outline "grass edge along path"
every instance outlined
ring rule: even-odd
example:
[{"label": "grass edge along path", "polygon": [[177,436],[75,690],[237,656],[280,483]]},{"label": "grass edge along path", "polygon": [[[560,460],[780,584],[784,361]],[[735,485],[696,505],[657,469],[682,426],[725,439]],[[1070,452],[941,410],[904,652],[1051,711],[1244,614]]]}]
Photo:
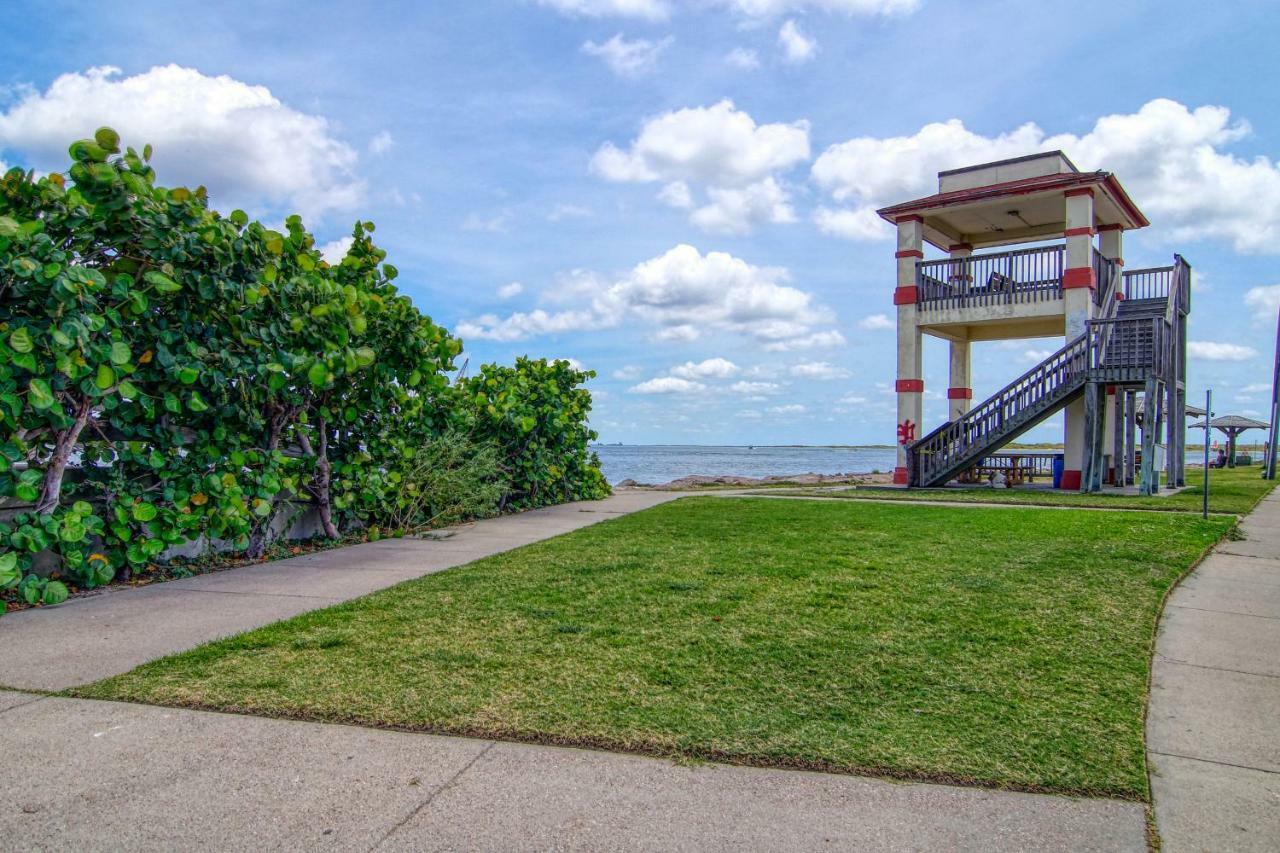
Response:
[{"label": "grass edge along path", "polygon": [[[748,493],[771,496],[832,498],[848,500],[996,504],[1014,506],[1069,507],[1087,509],[1130,510],[1200,513],[1203,501],[1203,469],[1187,469],[1187,487],[1175,494],[1162,496],[1147,496],[1044,490],[994,489],[987,487],[958,487],[906,489],[879,486],[838,489],[808,488],[784,488]],[[1278,483],[1261,479],[1260,467],[1215,470],[1210,476],[1210,514],[1242,516],[1249,513]]]},{"label": "grass edge along path", "polygon": [[[77,696],[755,765],[789,767],[1029,791],[1147,800],[1144,726],[1156,620],[1166,592],[1230,526],[1230,520],[1147,513],[1070,513],[1033,509],[971,509],[862,503],[740,500],[707,497],[681,500],[197,648],[68,693]],[[934,533],[913,539],[901,534],[913,528]]]}]

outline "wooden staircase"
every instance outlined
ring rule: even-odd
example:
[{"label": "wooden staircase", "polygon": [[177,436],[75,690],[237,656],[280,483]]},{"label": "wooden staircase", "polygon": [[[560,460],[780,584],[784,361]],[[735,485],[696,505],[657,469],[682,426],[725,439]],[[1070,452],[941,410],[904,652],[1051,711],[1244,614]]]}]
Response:
[{"label": "wooden staircase", "polygon": [[908,485],[925,487],[943,485],[1083,395],[1091,382],[1100,385],[1141,385],[1153,379],[1166,383],[1175,376],[1175,348],[1181,345],[1178,325],[1189,307],[1189,267],[1178,257],[1173,267],[1160,269],[1169,273],[1167,287],[1161,288],[1143,280],[1131,300],[1120,298],[1121,285],[1129,283],[1118,267],[1109,269],[1105,287],[1098,295],[1098,317],[1090,321],[1086,331],[957,420],[947,422],[908,447]]}]

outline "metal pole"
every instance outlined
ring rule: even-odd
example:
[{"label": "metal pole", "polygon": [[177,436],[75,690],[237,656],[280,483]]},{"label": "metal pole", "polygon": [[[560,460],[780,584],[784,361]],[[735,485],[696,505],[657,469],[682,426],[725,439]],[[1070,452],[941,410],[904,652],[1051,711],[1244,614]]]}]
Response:
[{"label": "metal pole", "polygon": [[1203,504],[1202,515],[1206,520],[1208,515],[1210,482],[1209,451],[1210,422],[1212,418],[1211,404],[1212,394],[1211,390],[1207,389],[1206,394],[1204,439],[1203,444],[1204,463],[1203,474]]},{"label": "metal pole", "polygon": [[1263,473],[1263,478],[1274,480],[1276,476],[1276,457],[1277,419],[1280,414],[1280,312],[1278,312],[1277,329],[1277,340],[1273,371],[1273,390],[1270,416],[1269,439],[1265,465]]}]

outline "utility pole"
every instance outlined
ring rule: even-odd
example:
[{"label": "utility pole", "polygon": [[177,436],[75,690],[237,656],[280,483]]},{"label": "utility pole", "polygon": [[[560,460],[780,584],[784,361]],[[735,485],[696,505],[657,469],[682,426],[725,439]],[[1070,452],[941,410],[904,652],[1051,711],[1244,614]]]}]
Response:
[{"label": "utility pole", "polygon": [[1273,370],[1273,387],[1270,414],[1269,439],[1263,475],[1265,479],[1275,480],[1276,474],[1276,459],[1277,419],[1280,414],[1280,312],[1278,312],[1277,327],[1277,340]]},{"label": "utility pole", "polygon": [[1209,426],[1213,416],[1211,409],[1212,390],[1207,388],[1205,402],[1205,423],[1203,447],[1204,460],[1203,477],[1203,503],[1202,516],[1207,520],[1209,505],[1210,477],[1210,468],[1209,463],[1210,459],[1209,440],[1211,431]]}]

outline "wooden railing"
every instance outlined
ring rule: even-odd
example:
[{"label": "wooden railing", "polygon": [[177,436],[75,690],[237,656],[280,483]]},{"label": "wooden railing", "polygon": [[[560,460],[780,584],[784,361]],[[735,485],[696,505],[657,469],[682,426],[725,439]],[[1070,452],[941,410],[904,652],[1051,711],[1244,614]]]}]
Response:
[{"label": "wooden railing", "polygon": [[1064,255],[1064,246],[1058,245],[1005,252],[974,255],[970,257],[921,262],[917,264],[918,305],[925,310],[1026,303],[1061,298]]},{"label": "wooden railing", "polygon": [[1167,299],[1173,281],[1175,266],[1124,271],[1124,296],[1130,300]]}]

